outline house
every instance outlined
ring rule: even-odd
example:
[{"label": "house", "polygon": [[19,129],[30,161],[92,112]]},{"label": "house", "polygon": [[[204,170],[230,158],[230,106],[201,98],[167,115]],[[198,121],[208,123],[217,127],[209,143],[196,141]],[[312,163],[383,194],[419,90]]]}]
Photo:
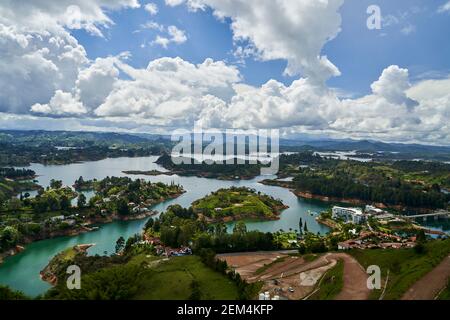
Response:
[{"label": "house", "polygon": [[364,215],[361,209],[357,208],[349,208],[334,206],[332,209],[332,218],[335,219],[342,219],[346,222],[351,222],[355,224],[361,224],[365,222],[366,220],[366,215]]},{"label": "house", "polygon": [[68,219],[64,221],[64,222],[70,226],[72,226],[76,225],[76,220],[74,219]]},{"label": "house", "polygon": [[55,216],[50,218],[51,221],[54,222],[62,221],[66,218],[65,217],[61,215],[62,216]]},{"label": "house", "polygon": [[338,250],[349,250],[353,247],[352,246],[349,242],[345,241],[347,242],[339,242],[338,245]]}]

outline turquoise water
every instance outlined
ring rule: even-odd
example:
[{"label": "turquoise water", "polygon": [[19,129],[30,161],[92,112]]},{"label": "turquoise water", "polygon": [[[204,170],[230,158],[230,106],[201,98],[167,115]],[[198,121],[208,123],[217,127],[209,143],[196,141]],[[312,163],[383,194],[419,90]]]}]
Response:
[{"label": "turquoise water", "polygon": [[[0,284],[8,285],[29,295],[34,296],[44,293],[50,286],[39,279],[39,273],[47,264],[51,258],[61,251],[77,244],[95,243],[96,245],[89,250],[89,254],[111,254],[114,250],[116,240],[121,236],[126,238],[140,232],[145,224],[146,219],[141,221],[115,222],[101,226],[99,230],[72,237],[64,237],[40,241],[28,245],[25,251],[13,257],[8,258],[0,267]],[[164,212],[169,205],[178,204],[187,207],[194,201],[216,190],[233,186],[244,186],[252,188],[280,199],[290,207],[281,214],[281,219],[277,221],[255,222],[247,222],[248,230],[259,230],[265,232],[273,232],[282,229],[286,231],[298,229],[298,223],[300,217],[307,222],[309,231],[325,234],[329,228],[318,224],[308,211],[319,212],[327,208],[327,204],[320,202],[299,199],[287,189],[263,185],[257,182],[270,177],[260,177],[247,181],[225,181],[193,177],[164,176],[130,176],[134,178],[141,178],[155,182],[161,182],[168,183],[173,182],[181,184],[187,192],[178,198],[154,206],[155,211]],[[40,175],[37,179],[41,185],[47,186],[51,179],[62,180],[65,185],[72,185],[81,175],[86,179],[102,179],[108,176],[127,176],[121,172],[127,170],[165,170],[153,162],[157,157],[146,157],[144,158],[125,158],[107,159],[100,161],[58,166],[45,166],[38,164],[33,164],[30,168]],[[228,227],[232,229],[232,224]]]}]

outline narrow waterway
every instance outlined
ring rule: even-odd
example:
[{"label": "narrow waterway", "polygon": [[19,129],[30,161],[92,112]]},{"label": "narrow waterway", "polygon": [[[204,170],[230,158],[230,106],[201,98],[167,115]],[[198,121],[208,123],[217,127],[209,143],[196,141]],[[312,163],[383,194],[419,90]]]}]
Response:
[{"label": "narrow waterway", "polygon": [[[118,221],[100,226],[99,230],[72,237],[64,237],[40,241],[28,245],[25,251],[13,257],[8,258],[0,267],[0,283],[22,291],[30,296],[34,296],[44,293],[50,286],[39,279],[39,273],[53,256],[63,250],[76,244],[95,243],[96,245],[89,250],[89,254],[113,254],[116,240],[121,236],[126,238],[140,232],[147,221],[146,220],[122,222]],[[177,183],[182,185],[187,192],[180,197],[154,206],[155,211],[163,212],[169,205],[178,204],[187,207],[194,201],[216,190],[233,186],[244,186],[252,188],[280,199],[290,207],[281,214],[281,219],[277,221],[255,222],[247,222],[248,230],[259,230],[265,232],[273,232],[281,229],[286,231],[298,229],[298,225],[300,217],[307,222],[308,228],[312,232],[324,234],[328,231],[327,227],[318,224],[308,212],[319,212],[325,209],[330,205],[321,202],[299,199],[288,190],[283,188],[263,185],[257,182],[270,177],[258,177],[252,180],[225,181],[193,177],[163,176],[130,176],[134,178],[143,178],[152,182]],[[80,163],[60,166],[45,166],[38,164],[33,164],[30,168],[39,175],[37,179],[41,185],[45,186],[49,185],[51,179],[62,180],[65,185],[72,185],[81,175],[85,179],[102,179],[108,176],[127,176],[121,172],[127,170],[165,170],[153,162],[157,157],[146,157],[144,158],[126,158],[106,159],[101,161]],[[228,227],[232,229],[232,223]]]}]

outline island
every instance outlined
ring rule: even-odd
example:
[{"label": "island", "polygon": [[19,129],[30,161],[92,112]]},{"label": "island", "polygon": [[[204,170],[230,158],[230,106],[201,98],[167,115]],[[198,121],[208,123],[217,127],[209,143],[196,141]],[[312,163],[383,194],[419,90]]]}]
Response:
[{"label": "island", "polygon": [[237,221],[242,220],[256,220],[260,221],[271,220],[278,220],[281,213],[284,209],[289,208],[282,201],[248,188],[243,187],[239,188],[233,187],[229,189],[221,189],[199,200],[195,201],[192,205],[193,210],[201,218],[205,218],[207,222],[211,223]]},{"label": "island", "polygon": [[167,175],[194,176],[204,178],[210,178],[222,180],[250,180],[260,175],[260,172],[263,165],[259,162],[256,164],[251,164],[247,163],[243,164],[238,164],[237,159],[234,159],[234,165],[226,165],[220,162],[211,164],[206,162],[198,163],[193,158],[179,157],[178,159],[181,164],[175,164],[172,158],[168,153],[165,153],[155,162],[168,171],[163,172],[158,170],[140,171],[123,171],[127,174],[138,175],[147,175],[151,176],[158,175]]}]

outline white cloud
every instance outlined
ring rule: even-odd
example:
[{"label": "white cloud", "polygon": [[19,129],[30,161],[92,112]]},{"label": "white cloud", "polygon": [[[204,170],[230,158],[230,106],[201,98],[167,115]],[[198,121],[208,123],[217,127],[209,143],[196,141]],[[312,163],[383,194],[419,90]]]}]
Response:
[{"label": "white cloud", "polygon": [[161,58],[151,62],[146,69],[135,69],[123,63],[118,64],[121,70],[127,74],[132,80],[121,80],[117,82],[114,89],[101,105],[95,110],[95,114],[100,117],[122,117],[148,119],[154,123],[172,125],[177,122],[186,125],[192,125],[204,106],[208,105],[208,101],[213,97],[226,101],[230,99],[234,93],[233,84],[238,83],[240,79],[239,71],[235,67],[229,66],[222,62],[215,62],[210,59],[205,60],[202,64],[194,65],[179,58]]},{"label": "white cloud", "polygon": [[[139,2],[130,0],[96,1],[78,0],[55,2],[39,0],[26,3],[4,1],[0,5],[0,126],[7,128],[13,121],[19,126],[28,126],[32,123],[40,124],[44,128],[52,128],[118,130],[162,130],[173,127],[191,127],[196,123],[209,127],[262,128],[281,128],[295,132],[322,133],[338,137],[371,138],[395,141],[440,143],[449,144],[450,130],[448,122],[450,115],[450,78],[410,83],[408,70],[395,66],[388,66],[373,83],[371,94],[358,98],[343,98],[336,89],[326,87],[324,81],[340,72],[322,53],[323,45],[338,34],[341,20],[338,10],[344,0],[297,0],[262,0],[255,2],[240,0],[191,0],[187,1],[190,11],[210,7],[218,18],[231,17],[237,56],[245,60],[252,56],[264,60],[284,59],[288,64],[286,72],[290,74],[302,73],[303,77],[286,85],[272,79],[258,88],[244,84],[238,69],[221,61],[206,60],[198,65],[179,58],[161,58],[150,62],[147,68],[137,69],[127,64],[127,54],[90,61],[83,47],[68,33],[67,28],[84,29],[95,35],[101,35],[103,29],[113,23],[105,12],[125,7],[137,7]],[[186,33],[174,26],[167,27],[149,21],[142,29],[151,28],[161,33],[155,41],[163,46],[187,41]],[[174,6],[187,2],[180,0],[166,0],[166,4]],[[69,5],[77,5],[68,10]]]},{"label": "white cloud", "polygon": [[450,1],[448,1],[448,2],[444,4],[438,8],[438,12],[441,13],[450,12]]},{"label": "white cloud", "polygon": [[[107,27],[113,23],[107,15],[104,10],[115,10],[123,8],[136,8],[140,6],[137,0],[105,0],[17,1],[5,0],[0,2],[0,88],[0,112],[27,113],[33,105],[49,106],[41,110],[53,110],[59,106],[56,102],[47,104],[59,89],[62,92],[72,92],[78,77],[84,75],[79,71],[89,67],[90,63],[84,48],[78,42],[66,29],[83,29],[95,35],[102,35],[101,29]],[[78,107],[69,109],[78,111],[82,110]]]},{"label": "white cloud", "polygon": [[167,27],[167,37],[161,36],[162,35],[157,35],[155,39],[152,43],[155,44],[162,46],[163,48],[167,48],[169,44],[173,43],[177,44],[181,44],[187,41],[187,37],[185,31],[179,29],[175,26],[172,25]]},{"label": "white cloud", "polygon": [[150,15],[156,15],[158,12],[158,6],[154,3],[149,3],[145,5],[144,8]]},{"label": "white cloud", "polygon": [[79,115],[87,113],[86,109],[83,105],[77,98],[72,96],[72,94],[68,92],[64,92],[58,89],[48,104],[36,104],[31,107],[31,112],[38,113],[54,115]]},{"label": "white cloud", "polygon": [[13,25],[20,26],[20,30],[26,30],[30,32],[62,32],[62,28],[66,27],[70,29],[84,29],[95,35],[102,35],[101,29],[114,23],[107,15],[103,9],[114,10],[125,8],[137,8],[140,6],[138,0],[64,0],[52,1],[42,0],[24,1],[2,0],[0,4],[0,23],[6,25]]},{"label": "white cloud", "polygon": [[28,112],[30,106],[36,103],[47,103],[57,89],[66,91],[71,89],[78,75],[78,69],[88,64],[88,60],[84,48],[78,44],[77,40],[65,32],[58,34],[30,32],[21,32],[14,26],[6,26],[0,23],[0,111],[6,112],[23,113]]},{"label": "white cloud", "polygon": [[416,27],[410,24],[406,26],[401,29],[401,33],[405,35],[409,35],[415,32],[416,31]]},{"label": "white cloud", "polygon": [[331,63],[326,56],[322,55],[321,51],[325,43],[336,37],[340,31],[341,17],[338,11],[345,0],[331,0],[327,1],[305,0],[298,1],[286,0],[259,0],[255,1],[241,0],[206,0],[170,1],[165,0],[167,4],[173,6],[186,2],[190,8],[196,9],[208,6],[214,10],[214,14],[220,19],[227,17],[231,18],[232,22],[231,26],[236,42],[244,43],[249,42],[250,46],[256,48],[258,59],[267,60],[285,59],[288,63],[285,73],[289,75],[296,75],[300,73],[308,77],[313,81],[323,82],[332,76],[340,75],[338,68]]}]

